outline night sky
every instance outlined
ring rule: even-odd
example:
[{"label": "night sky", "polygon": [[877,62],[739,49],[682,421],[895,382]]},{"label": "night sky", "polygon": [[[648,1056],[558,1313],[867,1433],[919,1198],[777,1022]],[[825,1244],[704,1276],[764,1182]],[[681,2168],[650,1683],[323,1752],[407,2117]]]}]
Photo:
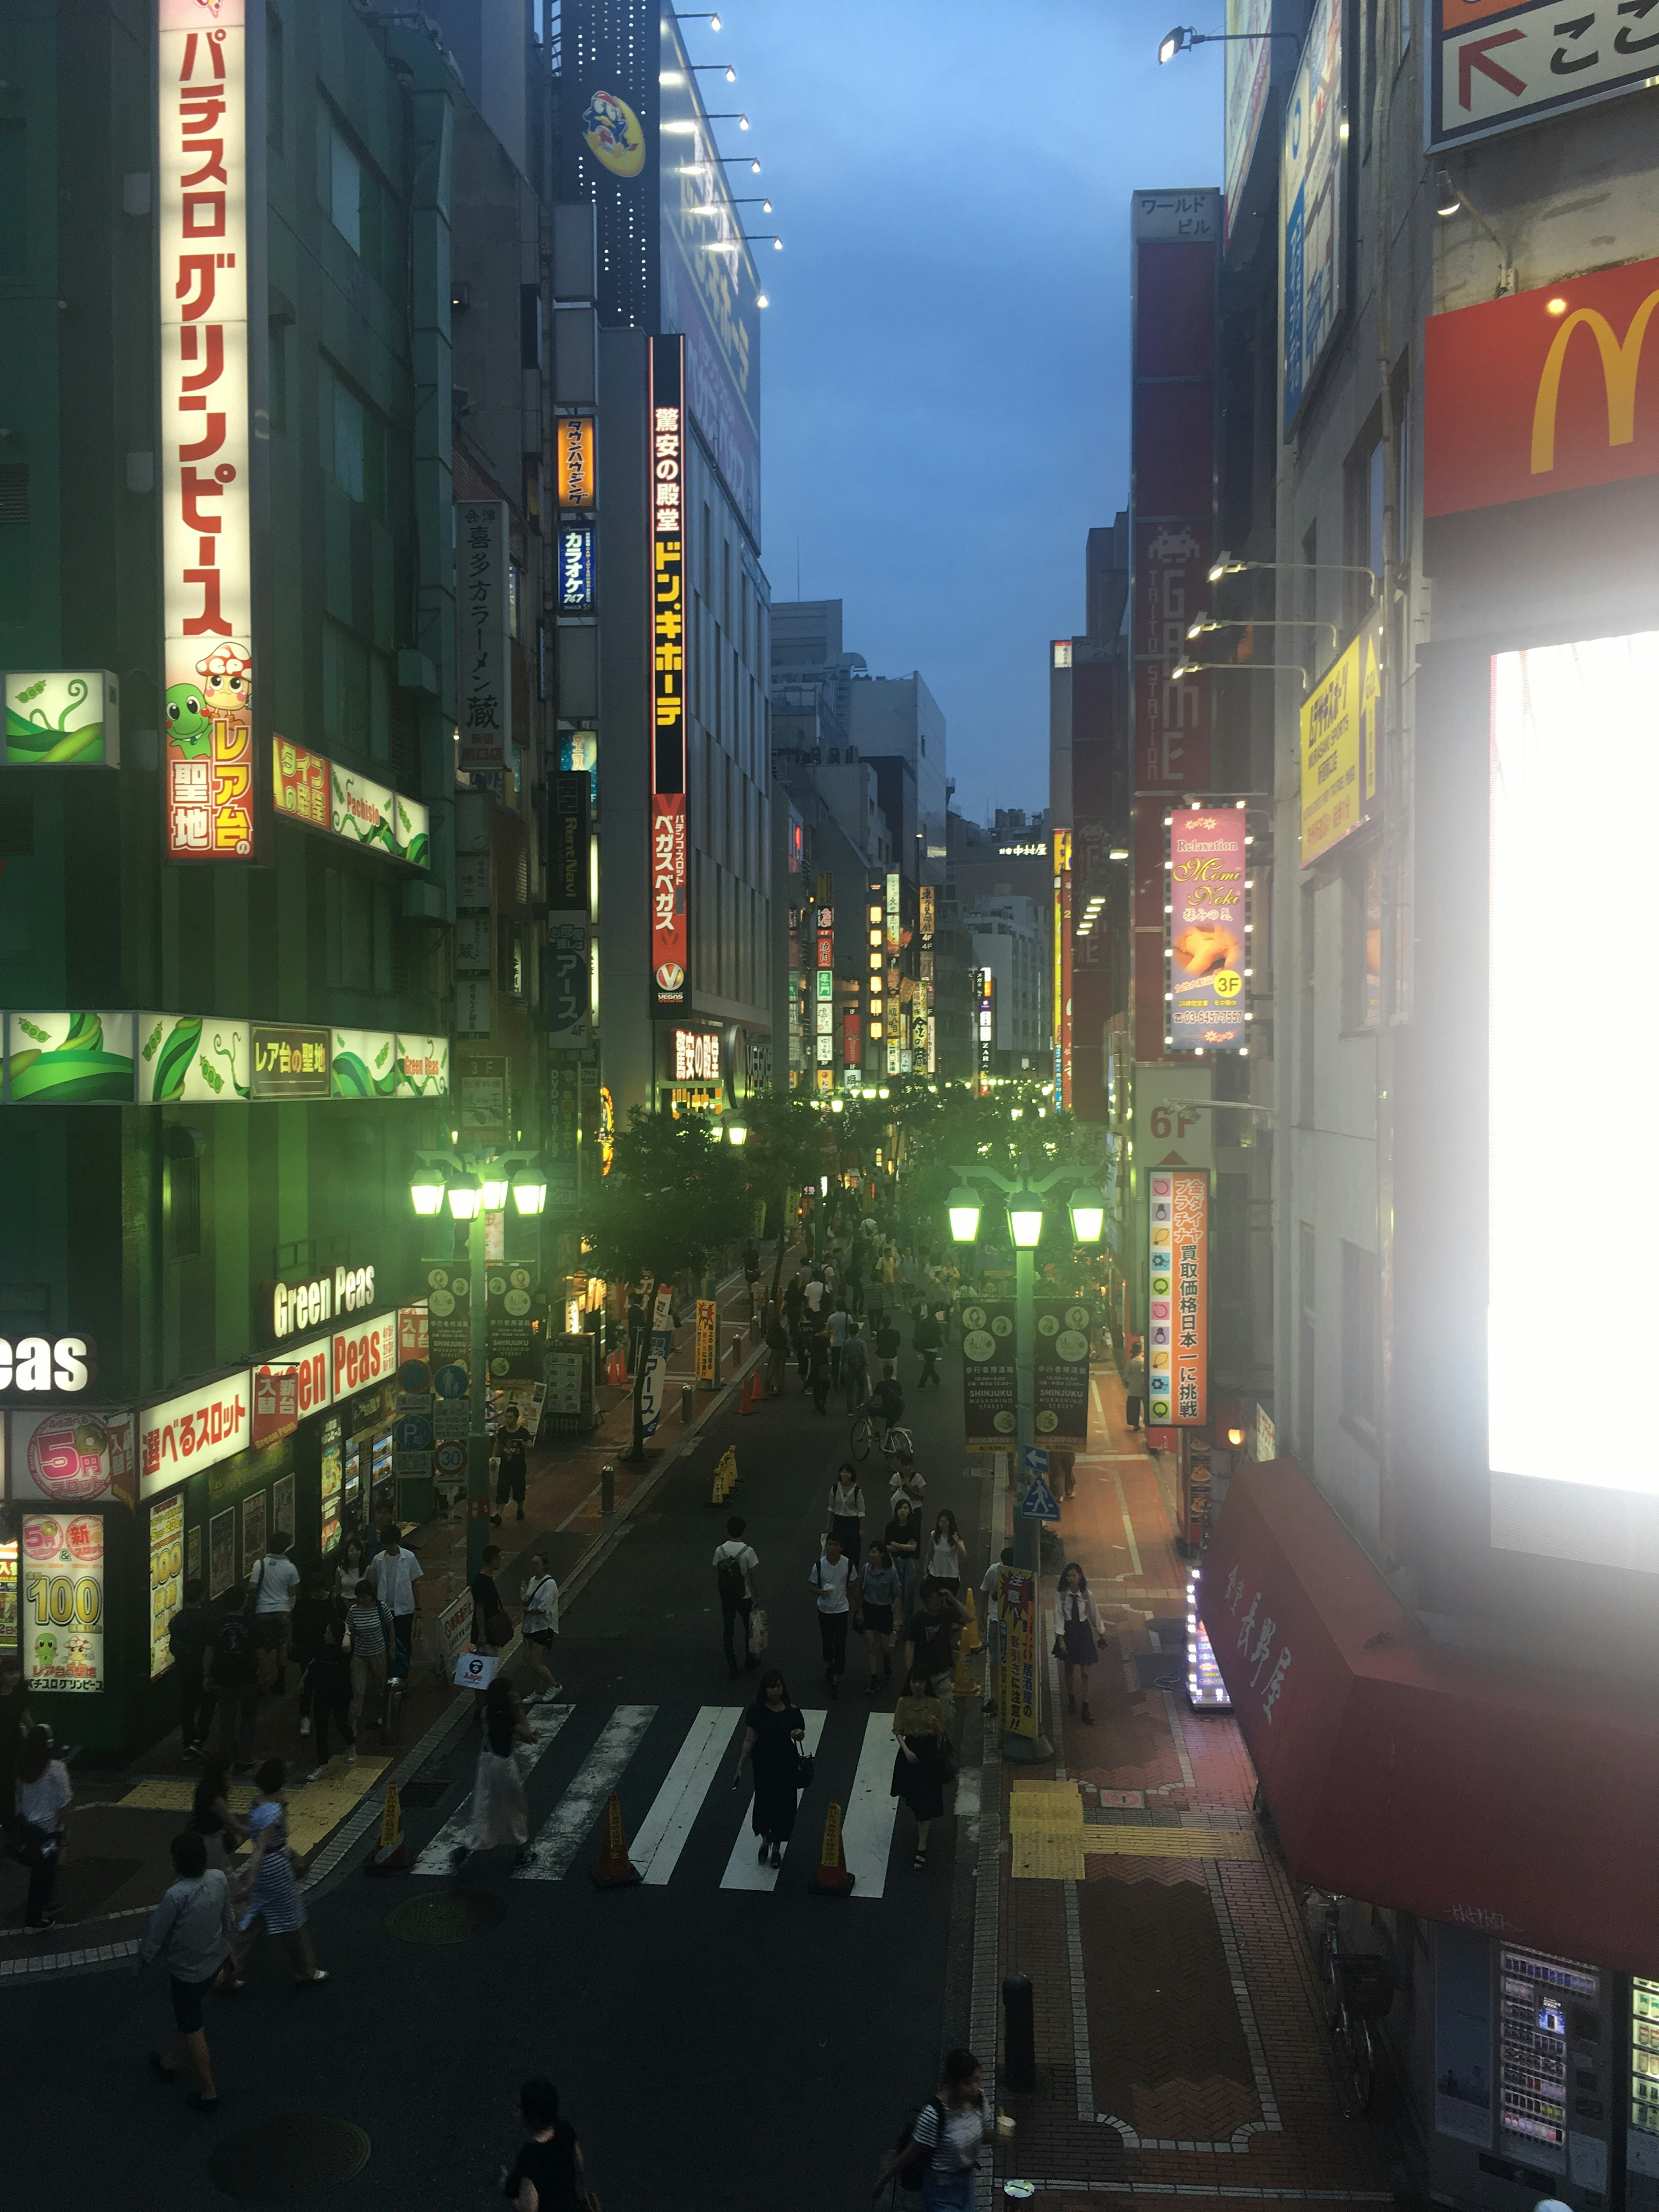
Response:
[{"label": "night sky", "polygon": [[1158,68],[1157,40],[1176,20],[1219,28],[1217,0],[1168,0],[1169,18],[1126,0],[732,0],[715,35],[705,21],[684,25],[693,58],[731,61],[738,83],[702,76],[710,108],[741,107],[752,126],[717,125],[723,151],[753,150],[764,173],[733,169],[734,189],[773,198],[775,215],[744,208],[745,228],[781,233],[786,249],[755,248],[772,304],[763,320],[763,562],[777,599],[800,595],[846,601],[846,642],[879,675],[920,670],[945,713],[958,809],[1046,805],[1047,640],[1082,629],[1084,535],[1127,502],[1128,196],[1133,187],[1219,185],[1223,49],[1211,46]]}]

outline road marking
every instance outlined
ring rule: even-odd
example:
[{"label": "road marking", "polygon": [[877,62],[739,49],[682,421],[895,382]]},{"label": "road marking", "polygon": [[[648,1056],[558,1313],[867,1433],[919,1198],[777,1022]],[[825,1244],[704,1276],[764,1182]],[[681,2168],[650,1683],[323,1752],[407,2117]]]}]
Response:
[{"label": "road marking", "polygon": [[890,1713],[876,1712],[869,1716],[859,1763],[845,1809],[842,1827],[846,1864],[854,1878],[854,1898],[879,1899],[884,1893],[897,1804],[890,1790],[896,1747]]},{"label": "road marking", "polygon": [[1121,1475],[1114,1468],[1112,1478],[1117,1494],[1122,1523],[1131,1560],[1131,1576],[1139,1576],[1144,1572],[1128,1507]]},{"label": "road marking", "polygon": [[[469,1792],[460,1806],[419,1854],[411,1870],[418,1875],[446,1875],[454,1871],[467,1847],[473,1817],[473,1793]],[[572,1705],[540,1704],[532,1708],[527,1717],[532,1732],[532,1744],[523,1747],[519,1755],[521,1778],[528,1776],[574,1711]]]},{"label": "road marking", "polygon": [[514,1880],[557,1881],[566,1875],[583,1839],[632,1758],[657,1709],[654,1705],[618,1705],[547,1820],[533,1839],[526,1864],[514,1869]]},{"label": "road marking", "polygon": [[[780,1870],[757,1863],[758,1842],[747,1819],[738,1831],[720,1886],[724,1889],[772,1892],[776,1887]],[[805,1737],[802,1747],[806,1753],[815,1753],[823,1734],[826,1716],[823,1710],[805,1711]]]},{"label": "road marking", "polygon": [[647,1883],[659,1887],[668,1882],[710,1788],[722,1768],[743,1708],[716,1705],[701,1708],[650,1809],[629,1845],[630,1860]]}]

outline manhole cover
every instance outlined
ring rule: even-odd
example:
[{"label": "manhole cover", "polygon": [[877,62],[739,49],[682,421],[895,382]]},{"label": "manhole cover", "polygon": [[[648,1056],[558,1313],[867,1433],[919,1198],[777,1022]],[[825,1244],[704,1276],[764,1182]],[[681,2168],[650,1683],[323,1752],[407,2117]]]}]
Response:
[{"label": "manhole cover", "polygon": [[370,2137],[359,2127],[347,2120],[312,2112],[278,2115],[221,2142],[210,2158],[210,2174],[217,2189],[240,2202],[271,2204],[294,2199],[346,2182],[362,2170],[371,2155]]},{"label": "manhole cover", "polygon": [[492,1893],[480,1890],[457,1890],[406,1899],[389,1912],[385,1923],[388,1931],[399,1940],[436,1945],[460,1943],[482,1935],[502,1922],[507,1911],[505,1899]]}]

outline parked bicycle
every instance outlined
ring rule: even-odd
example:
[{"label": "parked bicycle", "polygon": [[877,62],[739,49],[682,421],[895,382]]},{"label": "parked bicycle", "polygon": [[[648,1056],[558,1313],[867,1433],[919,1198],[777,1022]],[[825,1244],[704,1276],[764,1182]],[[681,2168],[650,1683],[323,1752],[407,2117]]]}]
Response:
[{"label": "parked bicycle", "polygon": [[1396,1988],[1396,1972],[1392,1960],[1380,1954],[1346,1949],[1340,1932],[1340,1897],[1326,1894],[1318,1953],[1321,1980],[1324,1994],[1327,2024],[1341,2052],[1358,2109],[1370,2111],[1382,2057],[1381,2024],[1390,2010]]}]

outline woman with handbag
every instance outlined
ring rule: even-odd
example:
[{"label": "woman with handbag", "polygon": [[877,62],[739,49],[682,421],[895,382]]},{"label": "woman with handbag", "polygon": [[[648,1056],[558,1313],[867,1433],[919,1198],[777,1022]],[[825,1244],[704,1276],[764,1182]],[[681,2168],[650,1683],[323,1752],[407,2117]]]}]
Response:
[{"label": "woman with handbag", "polygon": [[1054,1654],[1063,1662],[1068,1713],[1078,1711],[1073,1694],[1073,1670],[1080,1670],[1082,1690],[1081,1720],[1086,1724],[1093,1724],[1088,1701],[1089,1671],[1098,1661],[1097,1642],[1106,1635],[1103,1624],[1080,1565],[1074,1561],[1064,1566],[1057,1586]]},{"label": "woman with handbag", "polygon": [[533,1741],[532,1729],[507,1680],[498,1673],[483,1692],[483,1739],[475,1774],[471,1820],[466,1850],[474,1853],[511,1844],[515,1850],[514,1864],[522,1864],[527,1856],[529,1828],[527,1800],[515,1754],[516,1744]]},{"label": "woman with handbag", "polygon": [[744,1762],[752,1760],[755,1793],[751,1817],[752,1830],[760,1839],[759,1862],[781,1868],[783,1845],[791,1838],[797,1816],[799,1791],[811,1779],[811,1765],[799,1749],[805,1737],[805,1717],[791,1698],[781,1671],[773,1668],[762,1675],[757,1702],[750,1709],[732,1788],[740,1788]]},{"label": "woman with handbag", "polygon": [[303,1859],[297,1868],[289,1848],[286,1812],[288,1803],[286,1764],[277,1758],[261,1764],[254,1778],[258,1794],[248,1814],[247,1826],[252,1841],[252,1881],[239,1925],[242,1936],[250,1939],[261,1922],[265,1932],[281,1937],[289,1954],[296,1983],[305,1986],[328,1980],[327,1971],[318,1968],[296,1875],[306,1870]]},{"label": "woman with handbag", "polygon": [[550,1701],[557,1697],[561,1686],[554,1678],[549,1665],[554,1638],[559,1629],[559,1592],[557,1583],[549,1571],[544,1554],[532,1554],[528,1575],[523,1587],[521,1626],[526,1656],[531,1673],[540,1686],[526,1704]]},{"label": "woman with handbag", "polygon": [[944,1787],[955,1775],[943,1705],[933,1693],[932,1678],[923,1666],[913,1667],[904,1691],[896,1703],[892,1728],[897,1747],[890,1792],[908,1808],[917,1822],[917,1843],[912,1867],[920,1871],[927,1866],[929,1823],[944,1814]]}]

